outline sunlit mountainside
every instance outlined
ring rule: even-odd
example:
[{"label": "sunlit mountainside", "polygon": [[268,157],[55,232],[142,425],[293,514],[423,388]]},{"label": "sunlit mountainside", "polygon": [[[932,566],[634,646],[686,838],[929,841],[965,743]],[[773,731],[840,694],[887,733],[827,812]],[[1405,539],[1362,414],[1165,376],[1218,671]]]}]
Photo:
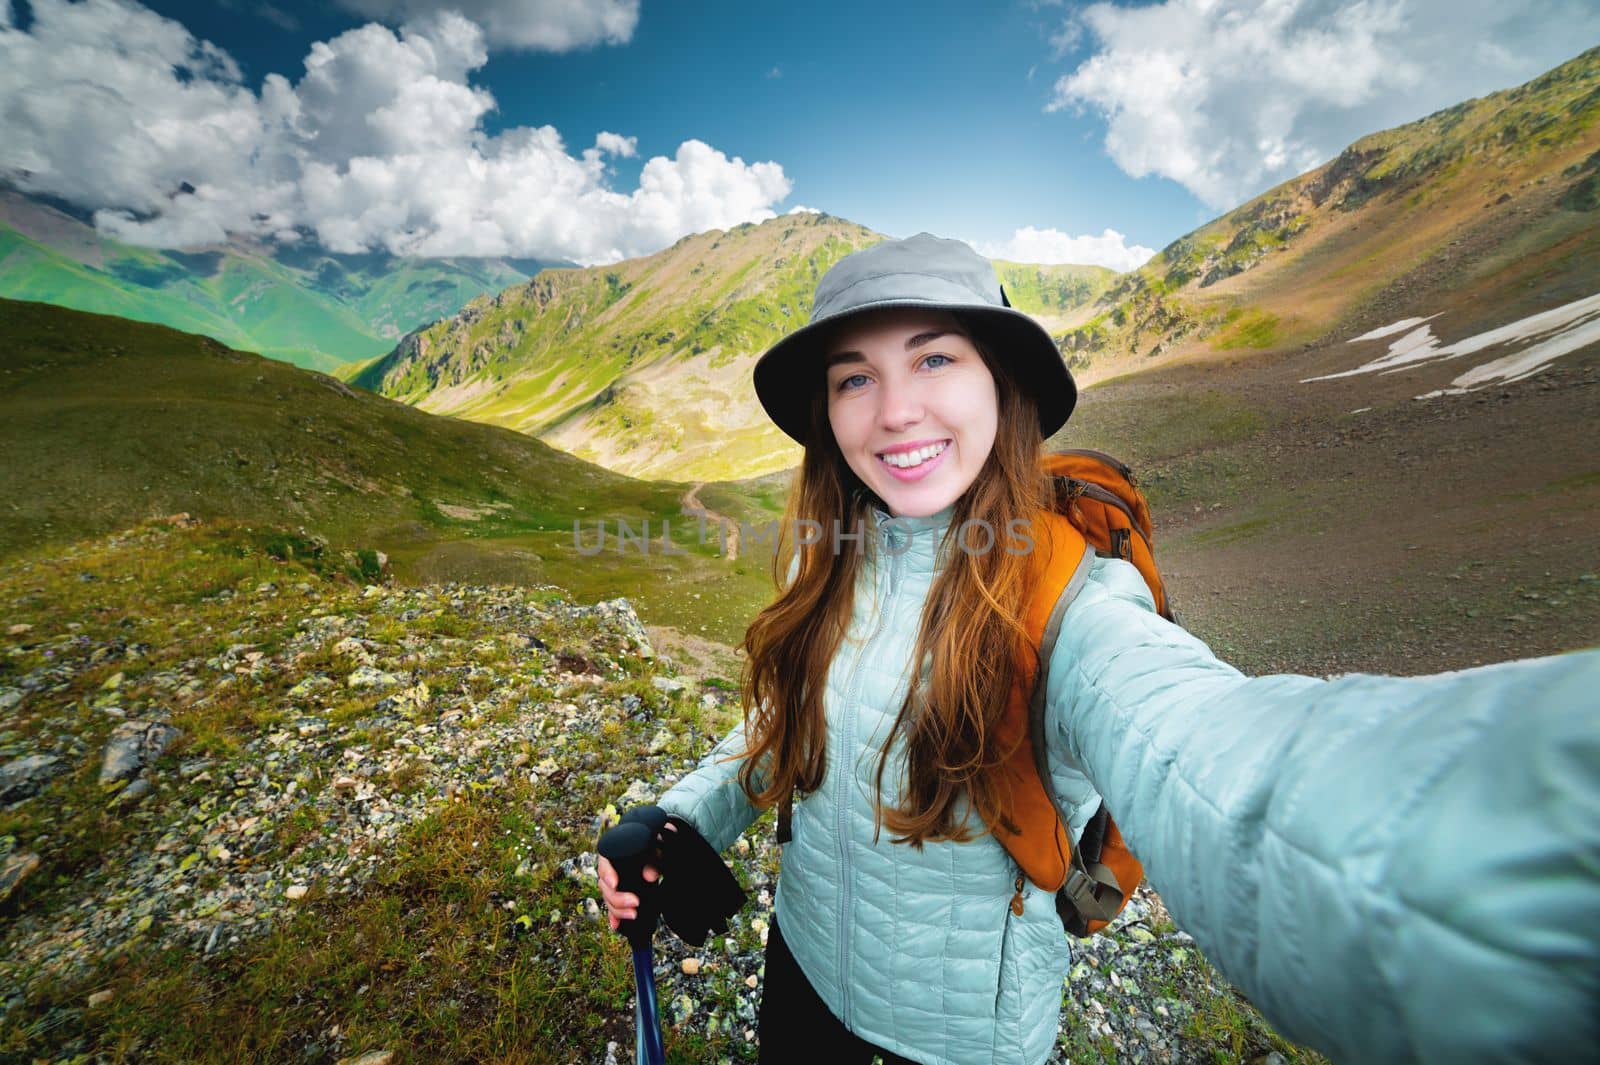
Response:
[{"label": "sunlit mountainside", "polygon": [[1461,304],[1486,328],[1600,290],[1600,47],[1516,88],[1458,104],[1413,123],[1364,137],[1327,164],[1263,194],[1169,245],[1145,266],[1121,277],[1102,297],[1073,316],[1063,337],[1064,350],[1092,367],[1088,380],[1139,368],[1165,356],[1205,357],[1209,352],[1297,347],[1323,339],[1346,339],[1414,312],[1424,315]]},{"label": "sunlit mountainside", "polygon": [[[797,463],[799,450],[764,417],[750,383],[753,361],[772,343],[807,319],[816,281],[838,258],[884,238],[865,227],[824,214],[798,214],[691,236],[652,256],[584,270],[547,270],[528,283],[471,304],[458,315],[409,335],[390,356],[362,369],[353,382],[431,411],[505,425],[632,476],[692,479],[751,476]],[[1015,305],[1048,319],[1058,319],[1103,292],[1115,274],[1100,267],[998,264]]]}]

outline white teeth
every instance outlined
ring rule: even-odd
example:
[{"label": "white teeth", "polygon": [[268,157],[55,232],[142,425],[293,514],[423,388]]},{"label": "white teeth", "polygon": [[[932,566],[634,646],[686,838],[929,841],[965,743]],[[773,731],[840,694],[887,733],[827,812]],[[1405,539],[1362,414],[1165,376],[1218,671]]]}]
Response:
[{"label": "white teeth", "polygon": [[888,464],[904,469],[914,467],[940,454],[947,446],[946,442],[923,447],[913,451],[880,455],[881,460]]}]

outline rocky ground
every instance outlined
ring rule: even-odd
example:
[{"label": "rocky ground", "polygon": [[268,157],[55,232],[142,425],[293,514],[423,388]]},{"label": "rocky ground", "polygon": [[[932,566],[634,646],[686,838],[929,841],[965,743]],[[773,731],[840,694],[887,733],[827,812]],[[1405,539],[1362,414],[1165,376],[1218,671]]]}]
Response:
[{"label": "rocky ground", "polygon": [[[730,677],[694,674],[657,651],[626,600],[577,605],[552,588],[362,584],[375,560],[327,558],[318,544],[245,528],[201,526],[175,520],[8,566],[0,580],[0,1014],[0,1057],[28,1061],[235,1060],[353,1061],[367,1053],[407,1060],[627,1061],[631,1054],[630,983],[620,942],[604,931],[594,889],[593,838],[623,807],[650,800],[688,770],[737,712]],[[1298,1058],[1218,976],[1145,887],[1108,934],[1076,943],[1057,1060],[1194,1061]],[[694,951],[664,930],[657,936],[658,986],[671,1049],[679,1061],[753,1060],[764,942],[779,859],[765,818],[729,854],[752,899],[727,932]],[[457,1036],[403,1002],[421,995],[440,998],[463,1027]],[[173,1000],[172,987],[194,987],[204,1009]],[[582,1009],[561,1004],[588,980]]]}]

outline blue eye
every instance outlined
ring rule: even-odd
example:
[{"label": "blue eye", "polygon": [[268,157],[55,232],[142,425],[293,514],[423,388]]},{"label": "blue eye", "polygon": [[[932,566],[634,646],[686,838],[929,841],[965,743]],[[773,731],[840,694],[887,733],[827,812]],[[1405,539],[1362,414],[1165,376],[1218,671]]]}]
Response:
[{"label": "blue eye", "polygon": [[838,384],[838,390],[843,391],[850,390],[851,387],[850,382],[859,380],[864,382],[867,378],[862,374],[855,374],[841,380]]},{"label": "blue eye", "polygon": [[934,364],[933,360],[937,359],[942,360],[946,363],[950,363],[954,361],[950,356],[939,353],[932,353],[924,359],[924,366],[929,366],[933,368],[937,368],[944,363]]}]

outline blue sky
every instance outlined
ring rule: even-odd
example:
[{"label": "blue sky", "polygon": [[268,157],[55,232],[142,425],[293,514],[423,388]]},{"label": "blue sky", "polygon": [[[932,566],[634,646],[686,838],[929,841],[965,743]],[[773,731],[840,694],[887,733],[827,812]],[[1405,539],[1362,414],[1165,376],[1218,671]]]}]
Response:
[{"label": "blue sky", "polygon": [[[1121,269],[1250,196],[1329,159],[1354,138],[1535,76],[1600,38],[1600,12],[1585,0],[1362,0],[1166,0],[1136,5],[997,2],[751,4],[592,0],[578,6],[539,0],[457,0],[458,16],[431,0],[333,0],[327,3],[163,0],[0,0],[0,126],[0,172],[15,183],[83,204],[109,234],[143,243],[189,247],[229,234],[426,254],[512,254],[592,262],[651,252],[688,232],[811,206],[900,237],[923,229],[970,240],[987,253],[1043,261],[1101,261]],[[62,84],[96,120],[66,124]],[[326,62],[312,79],[305,64],[319,50]]]},{"label": "blue sky", "polygon": [[[1048,40],[1063,23],[1063,9],[997,2],[982,14],[969,2],[946,2],[761,5],[731,2],[642,4],[633,38],[625,45],[591,47],[562,54],[496,53],[474,81],[490,89],[500,106],[487,127],[553,124],[569,144],[586,145],[600,129],[638,137],[639,158],[615,161],[617,186],[633,187],[644,158],[670,154],[685,139],[697,138],[748,161],[777,160],[795,185],[782,206],[809,204],[898,237],[925,229],[995,240],[1027,225],[1097,233],[1109,225],[1135,242],[1158,247],[1216,214],[1173,180],[1128,178],[1099,147],[1104,124],[1094,115],[1045,111],[1055,80],[1085,55],[1083,46],[1058,59]],[[365,20],[325,8],[284,4],[302,26],[295,32],[206,3],[158,1],[147,5],[229,50],[252,78],[297,71],[311,41],[331,36]]]}]

